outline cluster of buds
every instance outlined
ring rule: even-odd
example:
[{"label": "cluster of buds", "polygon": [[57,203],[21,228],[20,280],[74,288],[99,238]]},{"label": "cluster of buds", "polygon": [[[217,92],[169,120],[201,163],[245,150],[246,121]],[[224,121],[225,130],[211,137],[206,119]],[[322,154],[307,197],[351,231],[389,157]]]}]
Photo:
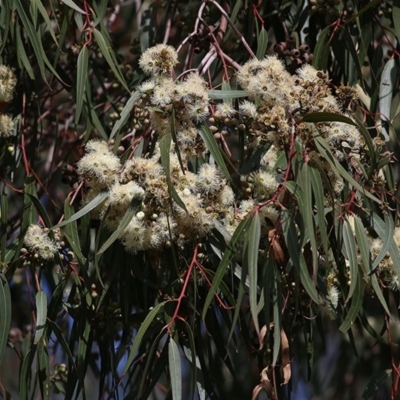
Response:
[{"label": "cluster of buds", "polygon": [[310,51],[309,45],[303,44],[297,47],[294,38],[290,38],[283,42],[280,42],[274,45],[274,49],[275,53],[285,60],[290,61],[288,64],[288,68],[291,73],[293,73],[304,64],[310,64],[313,59],[313,55]]}]

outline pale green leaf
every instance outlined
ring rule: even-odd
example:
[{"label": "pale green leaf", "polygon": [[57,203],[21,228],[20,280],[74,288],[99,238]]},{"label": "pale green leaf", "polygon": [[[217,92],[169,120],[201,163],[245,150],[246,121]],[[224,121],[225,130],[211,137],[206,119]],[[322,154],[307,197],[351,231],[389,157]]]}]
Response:
[{"label": "pale green leaf", "polygon": [[170,377],[172,392],[172,400],[182,400],[182,382],[181,363],[181,359],[179,349],[177,344],[174,339],[170,336],[168,347],[169,365]]},{"label": "pale green leaf", "polygon": [[77,73],[76,96],[76,105],[75,120],[75,124],[77,124],[79,120],[82,109],[83,102],[84,98],[84,94],[86,89],[86,84],[88,77],[88,50],[86,45],[84,45],[81,50],[78,57],[77,64]]},{"label": "pale green leaf", "polygon": [[34,344],[37,344],[41,338],[43,334],[45,327],[47,315],[47,297],[44,291],[39,291],[36,295],[36,312],[37,310],[36,319],[36,330],[34,340]]}]

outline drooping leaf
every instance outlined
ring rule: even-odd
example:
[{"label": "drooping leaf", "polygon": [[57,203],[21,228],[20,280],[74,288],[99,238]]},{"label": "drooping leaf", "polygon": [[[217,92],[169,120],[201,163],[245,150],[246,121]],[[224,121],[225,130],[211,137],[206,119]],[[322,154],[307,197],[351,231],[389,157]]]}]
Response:
[{"label": "drooping leaf", "polygon": [[86,45],[84,45],[81,50],[78,56],[77,65],[77,73],[76,96],[76,105],[75,120],[75,124],[77,124],[79,120],[81,114],[84,98],[86,88],[86,84],[88,77],[88,58],[89,60],[88,50]]},{"label": "drooping leaf", "polygon": [[131,96],[125,105],[121,113],[120,117],[115,124],[110,135],[110,139],[114,138],[115,136],[126,122],[136,102],[140,99],[141,94],[138,90],[131,95]]},{"label": "drooping leaf", "polygon": [[[360,274],[357,274],[355,278],[355,288],[352,294],[351,299],[351,305],[342,324],[340,325],[339,330],[345,333],[350,329],[352,325],[356,320],[363,303],[364,293],[365,284]],[[348,299],[351,298],[349,294]]]},{"label": "drooping leaf", "polygon": [[92,31],[98,45],[105,59],[109,65],[115,75],[125,89],[129,92],[129,89],[121,72],[120,69],[113,59],[111,55],[112,48],[111,45],[103,34],[98,30],[95,27]]},{"label": "drooping leaf", "polygon": [[386,142],[390,140],[389,128],[391,120],[391,109],[393,93],[395,86],[397,82],[397,69],[394,58],[390,58],[386,63],[382,72],[380,84],[379,95],[379,102],[380,116],[382,123],[382,130],[381,132]]},{"label": "drooping leaf", "polygon": [[259,335],[258,310],[257,311],[258,266],[258,255],[260,242],[261,224],[258,212],[253,216],[252,216],[250,225],[244,241],[244,253],[247,260],[247,266],[249,278],[249,297],[250,309],[256,331]]},{"label": "drooping leaf", "polygon": [[265,56],[266,51],[268,43],[268,34],[266,30],[262,27],[258,36],[257,43],[257,49],[256,56],[258,60],[262,60]]},{"label": "drooping leaf", "polygon": [[227,180],[227,181],[231,181],[232,179],[228,170],[221,152],[222,151],[215,140],[214,136],[207,125],[204,123],[201,124],[201,129],[199,132],[208,149]]},{"label": "drooping leaf", "polygon": [[173,400],[182,400],[182,382],[181,363],[181,359],[178,345],[172,337],[170,337],[168,347],[169,369],[170,373],[170,377],[172,392],[172,396]]},{"label": "drooping leaf", "polygon": [[11,296],[9,287],[8,282],[5,276],[0,272],[0,323],[1,327],[0,332],[0,365],[1,365],[4,355],[6,347],[8,340],[9,331],[11,323]]},{"label": "drooping leaf", "polygon": [[346,304],[352,296],[355,289],[356,289],[356,285],[358,281],[358,269],[357,252],[356,245],[353,232],[349,223],[346,219],[343,223],[343,238],[345,253],[346,253],[350,268],[350,285],[349,292],[346,301]]},{"label": "drooping leaf", "polygon": [[249,227],[251,222],[251,218],[245,218],[239,225],[235,231],[230,242],[227,247],[220,262],[205,301],[203,306],[202,319],[204,320],[206,314],[214,296],[228,268],[228,266],[237,251],[237,247],[242,240],[247,231]]},{"label": "drooping leaf", "polygon": [[36,319],[36,330],[34,340],[34,344],[37,344],[43,335],[46,323],[47,313],[47,297],[44,291],[40,290],[36,295],[36,312],[37,310]]},{"label": "drooping leaf", "polygon": [[128,358],[126,362],[125,367],[123,371],[122,376],[126,375],[126,374],[130,367],[133,361],[137,351],[145,334],[149,328],[154,319],[162,310],[166,303],[167,302],[162,302],[157,305],[153,308],[151,310],[147,315],[140,327],[136,335],[134,340],[133,345],[130,350]]},{"label": "drooping leaf", "polygon": [[330,46],[328,46],[328,41],[331,28],[330,26],[327,26],[320,34],[316,45],[313,54],[314,54],[312,64],[315,69],[320,70],[326,70],[327,66],[328,56],[329,56]]}]

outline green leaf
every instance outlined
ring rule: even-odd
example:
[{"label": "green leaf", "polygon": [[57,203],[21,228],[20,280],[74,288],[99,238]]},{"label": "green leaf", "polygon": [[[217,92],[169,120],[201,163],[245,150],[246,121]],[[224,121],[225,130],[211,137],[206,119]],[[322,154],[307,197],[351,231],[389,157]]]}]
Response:
[{"label": "green leaf", "polygon": [[80,210],[68,219],[52,227],[52,229],[58,228],[66,225],[72,222],[77,220],[88,213],[99,205],[108,197],[109,193],[107,192],[101,192],[92,200],[87,204]]},{"label": "green leaf", "polygon": [[379,93],[379,102],[380,116],[382,123],[382,130],[381,132],[384,137],[385,141],[389,141],[390,137],[389,130],[389,125],[391,121],[391,109],[393,93],[395,87],[397,83],[397,69],[394,58],[390,58],[386,63],[383,70],[381,77]]},{"label": "green leaf", "polygon": [[304,116],[302,120],[305,122],[315,123],[318,122],[329,122],[333,121],[345,123],[358,127],[358,124],[356,123],[351,119],[350,118],[343,115],[334,113],[326,112],[314,112],[308,114]]},{"label": "green leaf", "polygon": [[41,395],[41,399],[46,400],[50,400],[50,369],[49,358],[46,346],[44,341],[40,341],[37,350],[38,372],[38,378],[40,389]]},{"label": "green leaf", "polygon": [[114,138],[117,133],[126,122],[136,102],[140,99],[141,95],[142,94],[138,91],[133,93],[125,105],[118,120],[115,124],[112,130],[110,137],[110,139]]},{"label": "green leaf", "polygon": [[378,373],[370,380],[365,389],[362,395],[362,400],[375,400],[377,397],[376,393],[379,388],[383,385],[386,384],[388,388],[389,386],[392,375],[392,369],[387,369]]},{"label": "green leaf", "polygon": [[227,270],[229,264],[236,253],[238,249],[238,246],[241,241],[246,233],[251,223],[251,218],[247,217],[241,222],[235,231],[230,242],[227,247],[222,258],[221,262],[220,262],[204,303],[202,315],[202,319],[204,320],[215,293],[218,289],[223,278]]},{"label": "green leaf", "polygon": [[69,7],[82,14],[87,14],[84,10],[79,7],[71,0],[60,0]]},{"label": "green leaf", "polygon": [[97,253],[97,256],[101,254],[114,243],[117,238],[121,236],[121,235],[125,229],[129,224],[133,217],[138,211],[140,205],[141,205],[142,201],[138,199],[133,198],[129,207],[119,224],[118,227],[107,240],[100,249]]},{"label": "green leaf", "polygon": [[357,280],[358,273],[357,250],[353,232],[349,223],[346,219],[343,224],[343,239],[345,251],[350,267],[350,285],[349,292],[346,301],[346,304],[352,296],[357,284],[358,278]]},{"label": "green leaf", "polygon": [[112,48],[111,44],[107,42],[107,41],[103,34],[95,28],[92,31],[98,45],[105,59],[114,73],[117,78],[126,90],[129,92],[129,89],[124,79],[118,66],[114,61],[110,53],[110,51]]},{"label": "green leaf", "polygon": [[[351,305],[342,324],[340,325],[339,330],[344,333],[348,331],[357,318],[359,312],[362,308],[364,293],[365,284],[360,274],[357,274],[355,280],[355,288],[352,296]],[[349,294],[347,301],[351,297]]]},{"label": "green leaf", "polygon": [[375,274],[372,274],[370,277],[372,286],[375,292],[375,293],[384,309],[387,314],[387,315],[391,316],[387,303],[384,297],[381,289],[379,283]]},{"label": "green leaf", "polygon": [[[388,246],[389,253],[392,259],[394,267],[398,276],[400,276],[400,255],[399,250],[392,236],[388,238],[389,244],[389,248]],[[376,213],[372,213],[371,217],[373,222],[373,227],[381,239],[384,240],[387,236],[385,229],[386,229],[386,224]],[[385,218],[391,218],[388,214]]]},{"label": "green leaf", "polygon": [[363,272],[368,275],[372,270],[372,266],[370,250],[370,244],[368,240],[367,236],[365,232],[365,229],[360,218],[354,215],[355,226],[355,230],[356,238],[361,257]]},{"label": "green leaf", "polygon": [[309,170],[310,168],[308,164],[302,161],[300,163],[300,170],[298,176],[298,182],[302,190],[302,196],[298,196],[300,210],[302,215],[305,226],[305,231],[306,233],[303,238],[303,246],[306,244],[307,238],[310,240],[311,249],[312,253],[313,267],[313,276],[315,279],[317,275],[318,265],[318,251],[315,232],[313,213],[312,191],[311,186],[310,174]]},{"label": "green leaf", "polygon": [[266,30],[262,27],[259,34],[257,41],[257,49],[256,56],[258,60],[262,60],[265,56],[266,51],[268,43],[268,34]]},{"label": "green leaf", "polygon": [[56,45],[59,47],[56,37],[53,27],[52,22],[51,22],[47,12],[41,1],[42,0],[32,0],[32,3],[34,3],[41,14],[44,20],[45,20],[46,26]]},{"label": "green leaf", "polygon": [[325,218],[325,208],[324,203],[325,199],[323,186],[320,174],[318,169],[310,165],[309,168],[309,176],[310,178],[312,191],[314,196],[317,213],[315,217],[316,221],[316,225],[321,238],[323,249],[325,254],[328,254],[329,247],[328,245],[327,226]]},{"label": "green leaf", "polygon": [[0,364],[1,366],[8,340],[8,338],[11,322],[11,296],[9,287],[8,282],[5,276],[0,272],[0,327],[1,325],[0,334]]},{"label": "green leaf", "polygon": [[21,37],[20,29],[16,29],[15,41],[16,43],[16,51],[18,58],[18,63],[21,67],[23,66],[30,79],[34,80],[35,76],[31,65],[25,50],[24,44]]},{"label": "green leaf", "polygon": [[39,291],[36,295],[36,308],[37,312],[36,319],[36,330],[34,340],[34,344],[37,344],[43,335],[46,323],[47,313],[47,297],[44,291]]},{"label": "green leaf", "polygon": [[164,306],[168,302],[162,302],[157,305],[153,308],[151,310],[147,315],[145,319],[141,325],[138,331],[134,340],[132,348],[130,350],[129,356],[124,369],[122,376],[125,376],[131,365],[133,361],[137,351],[145,334],[156,316],[161,312]]},{"label": "green leaf", "polygon": [[162,163],[166,177],[168,187],[171,198],[183,209],[187,211],[186,207],[184,203],[177,193],[175,188],[171,181],[170,170],[170,156],[171,138],[171,134],[166,134],[161,138],[159,146],[160,146],[161,163]]},{"label": "green leaf", "polygon": [[79,120],[82,109],[84,95],[86,88],[86,83],[88,79],[88,50],[86,45],[84,45],[81,50],[78,57],[77,64],[77,73],[76,96],[76,105],[75,120],[75,124],[77,124]]},{"label": "green leaf", "polygon": [[[342,30],[344,34],[345,40],[346,38],[347,47],[354,62],[355,68],[357,72],[358,78],[359,81],[361,86],[364,86],[364,81],[361,68],[360,60],[352,38],[349,32],[347,27]],[[357,82],[354,80],[349,81],[349,85],[353,86]],[[353,65],[349,64],[348,62],[349,69],[353,70]],[[349,75],[352,76],[354,75]]]},{"label": "green leaf", "polygon": [[378,267],[380,263],[386,256],[389,249],[390,248],[393,241],[394,227],[394,221],[391,215],[384,215],[384,219],[385,225],[384,235],[382,236],[381,237],[383,244],[382,248],[380,252],[373,262],[371,272],[372,272]]},{"label": "green leaf", "polygon": [[25,28],[26,32],[34,50],[37,59],[40,72],[43,79],[46,83],[45,64],[46,64],[49,70],[61,81],[61,79],[46,56],[46,53],[43,47],[42,40],[38,33],[35,29],[28,15],[24,6],[21,2],[21,0],[15,0],[14,4],[17,10],[19,16]]},{"label": "green leaf", "polygon": [[258,317],[257,302],[258,284],[257,286],[258,270],[258,255],[260,242],[261,226],[258,212],[251,218],[251,222],[247,233],[245,237],[244,246],[244,254],[247,259],[247,264],[249,279],[249,296],[250,310],[257,335],[259,335],[259,328]]},{"label": "green leaf", "polygon": [[394,27],[395,32],[397,39],[398,42],[400,42],[400,0],[393,0],[392,16]]},{"label": "green leaf", "polygon": [[[86,260],[82,253],[78,231],[76,221],[71,221],[65,226],[64,233],[73,252],[76,257],[81,265],[85,264]],[[64,203],[64,214],[67,221],[73,216],[73,208],[70,203],[71,198],[69,194]]]},{"label": "green leaf", "polygon": [[280,279],[277,268],[274,265],[273,272],[272,293],[273,315],[274,332],[273,339],[272,364],[274,366],[276,365],[281,348],[281,318],[282,300],[281,302],[282,294],[280,289],[281,285]]},{"label": "green leaf", "polygon": [[315,142],[316,146],[321,154],[328,162],[334,171],[336,171],[347,181],[362,194],[368,197],[372,200],[381,205],[382,201],[373,195],[359,184],[344,168],[333,156],[329,148],[329,146],[326,142],[322,137],[315,137]]},{"label": "green leaf", "polygon": [[179,349],[177,344],[174,339],[170,337],[168,346],[169,366],[171,384],[172,392],[172,400],[182,400],[182,382],[181,363],[181,359]]},{"label": "green leaf", "polygon": [[208,94],[211,99],[218,99],[222,100],[227,99],[241,98],[249,96],[247,92],[243,90],[210,90],[209,89]]},{"label": "green leaf", "polygon": [[[0,268],[0,272],[5,267],[7,239],[8,209],[8,197],[4,190],[1,194],[0,213],[0,232],[1,237],[0,242],[0,261],[1,263]],[[1,364],[1,358],[0,360],[0,366]]]},{"label": "green leaf", "polygon": [[227,181],[231,181],[232,179],[228,170],[225,164],[220,148],[215,140],[214,136],[207,125],[203,122],[201,125],[201,131],[199,132],[208,149],[227,180]]},{"label": "green leaf", "polygon": [[312,64],[315,69],[320,70],[327,70],[327,63],[330,50],[330,46],[328,44],[329,34],[332,26],[327,26],[320,34],[313,53],[313,57]]}]

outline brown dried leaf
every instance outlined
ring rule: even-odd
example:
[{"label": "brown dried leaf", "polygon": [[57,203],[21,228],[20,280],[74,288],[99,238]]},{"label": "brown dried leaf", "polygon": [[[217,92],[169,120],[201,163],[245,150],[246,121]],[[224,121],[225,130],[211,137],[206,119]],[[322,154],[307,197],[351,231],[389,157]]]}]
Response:
[{"label": "brown dried leaf", "polygon": [[281,373],[283,377],[283,382],[281,385],[287,384],[289,381],[291,377],[291,366],[290,359],[289,342],[285,333],[283,329],[281,329]]}]

